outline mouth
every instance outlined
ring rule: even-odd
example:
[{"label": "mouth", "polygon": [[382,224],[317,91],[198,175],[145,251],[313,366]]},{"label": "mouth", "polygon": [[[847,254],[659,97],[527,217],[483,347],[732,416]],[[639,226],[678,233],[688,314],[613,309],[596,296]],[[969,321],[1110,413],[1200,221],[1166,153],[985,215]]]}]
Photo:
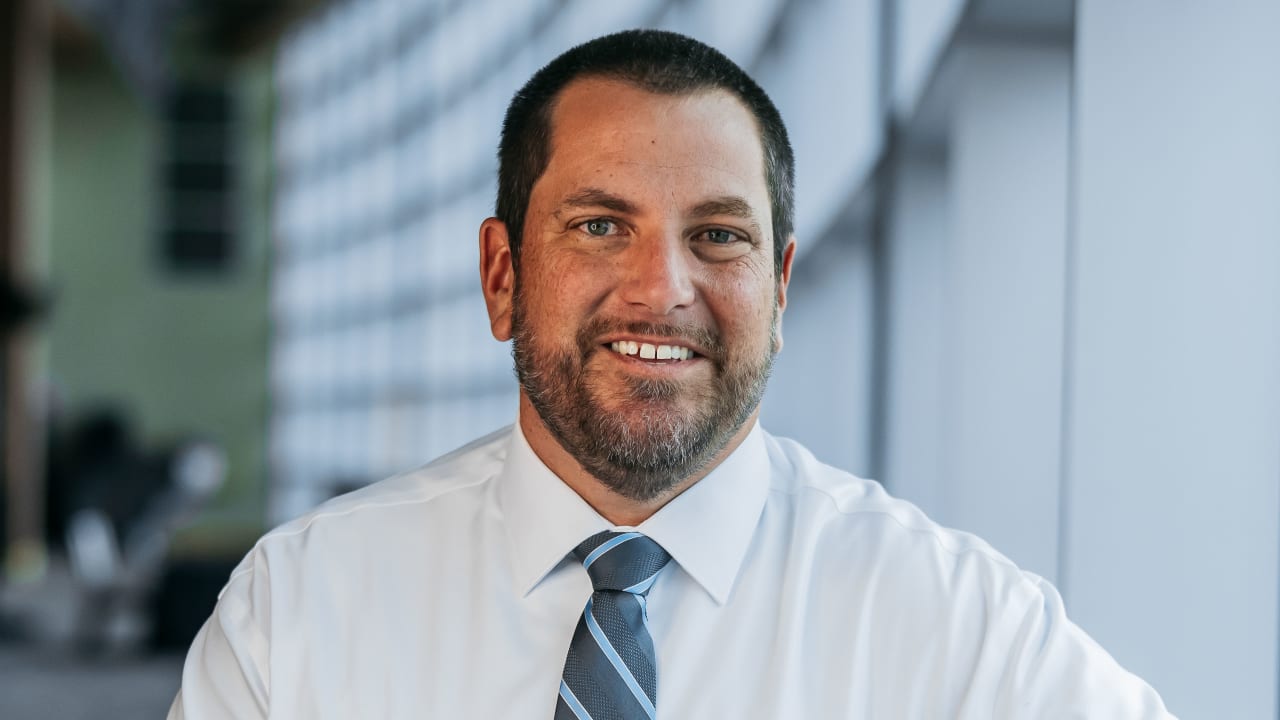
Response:
[{"label": "mouth", "polygon": [[649,362],[679,362],[686,361],[701,357],[698,353],[688,347],[676,344],[664,344],[652,343],[635,340],[617,340],[604,344],[604,347],[617,354]]}]

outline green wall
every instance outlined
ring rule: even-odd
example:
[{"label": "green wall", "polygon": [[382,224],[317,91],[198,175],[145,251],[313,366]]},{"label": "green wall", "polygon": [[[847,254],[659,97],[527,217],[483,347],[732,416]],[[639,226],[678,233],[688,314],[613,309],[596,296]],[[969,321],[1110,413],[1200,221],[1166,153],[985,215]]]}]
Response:
[{"label": "green wall", "polygon": [[242,218],[236,259],[230,271],[210,275],[175,273],[161,265],[156,230],[159,218],[157,180],[163,146],[156,114],[104,63],[60,63],[55,66],[50,163],[49,273],[56,299],[48,327],[48,371],[64,410],[70,413],[107,402],[126,409],[145,443],[152,444],[192,434],[213,438],[229,452],[229,483],[196,527],[180,539],[179,552],[214,552],[239,546],[262,530],[266,489],[268,289],[271,88],[269,63],[264,59],[243,62],[235,75],[242,122],[240,203]]}]

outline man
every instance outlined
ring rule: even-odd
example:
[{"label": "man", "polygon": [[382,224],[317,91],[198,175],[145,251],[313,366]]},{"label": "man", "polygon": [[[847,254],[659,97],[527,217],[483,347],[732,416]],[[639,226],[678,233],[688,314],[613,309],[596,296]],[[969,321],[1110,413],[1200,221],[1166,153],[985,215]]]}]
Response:
[{"label": "man", "polygon": [[517,423],[420,469],[335,500],[265,536],[234,573],[191,651],[171,717],[380,718],[438,717],[619,718],[1166,718],[1159,697],[1066,619],[1056,591],[970,536],[940,528],[875,485],[823,465],[797,444],[768,436],[755,421],[767,376],[782,342],[781,324],[795,248],[792,232],[793,158],[780,116],[759,87],[721,54],[691,39],[667,33],[633,30],[573,48],[535,75],[511,102],[503,128],[497,213],[480,226],[480,273],[493,335],[512,340],[521,391]]}]

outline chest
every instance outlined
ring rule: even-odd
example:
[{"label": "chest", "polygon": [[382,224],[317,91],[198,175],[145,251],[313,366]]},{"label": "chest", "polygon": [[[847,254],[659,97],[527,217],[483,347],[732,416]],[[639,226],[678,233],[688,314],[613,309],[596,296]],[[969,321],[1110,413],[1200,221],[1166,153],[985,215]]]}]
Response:
[{"label": "chest", "polygon": [[[324,602],[313,597],[297,615],[279,624],[272,642],[271,682],[272,718],[412,717],[549,718],[552,714],[568,644],[590,588],[575,572],[550,575],[535,591],[525,594],[502,580],[474,578],[445,592],[425,584],[382,581],[353,588]],[[903,697],[920,696],[921,708],[940,692],[935,679],[949,660],[944,646],[919,640],[928,634],[903,632],[882,613],[862,606],[869,599],[852,597],[848,588],[817,588],[780,578],[744,578],[746,592],[718,605],[687,576],[673,572],[654,587],[649,600],[650,629],[658,652],[659,718],[877,717],[876,707],[888,702],[901,709]],[[912,673],[886,672],[887,668],[912,667]]]}]

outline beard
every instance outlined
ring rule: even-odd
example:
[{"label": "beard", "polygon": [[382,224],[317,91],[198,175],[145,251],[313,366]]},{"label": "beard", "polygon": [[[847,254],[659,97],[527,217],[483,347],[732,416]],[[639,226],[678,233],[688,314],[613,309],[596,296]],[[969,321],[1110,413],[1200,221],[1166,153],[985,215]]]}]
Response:
[{"label": "beard", "polygon": [[[547,347],[524,317],[522,296],[518,279],[513,300],[513,355],[518,381],[541,419],[560,444],[588,472],[616,494],[643,503],[658,498],[703,469],[721,452],[758,406],[774,362],[778,312],[775,304],[768,343],[762,352],[750,358],[730,353],[717,333],[696,326],[612,321],[596,316],[578,331],[574,347]],[[712,381],[695,383],[626,376],[621,384],[611,383],[588,365],[593,353],[612,351],[597,343],[607,333],[683,338],[702,349],[713,370]]]}]

